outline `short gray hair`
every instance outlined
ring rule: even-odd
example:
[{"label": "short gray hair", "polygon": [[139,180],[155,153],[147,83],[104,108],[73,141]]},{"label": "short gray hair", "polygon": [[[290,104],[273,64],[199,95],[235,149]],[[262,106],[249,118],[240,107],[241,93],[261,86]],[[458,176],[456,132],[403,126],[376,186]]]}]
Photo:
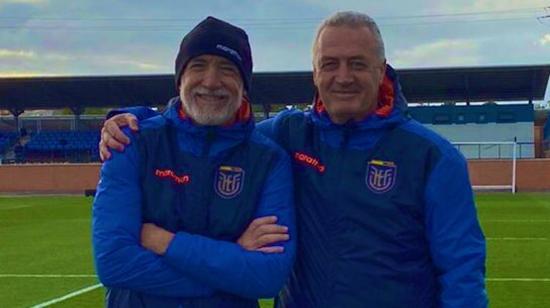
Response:
[{"label": "short gray hair", "polygon": [[376,52],[381,60],[385,60],[385,52],[384,43],[379,29],[375,21],[369,15],[355,11],[344,11],[342,12],[338,12],[330,16],[323,21],[318,28],[313,45],[313,57],[314,63],[317,50],[318,41],[321,33],[325,28],[330,26],[335,27],[341,26],[356,27],[367,27],[373,34],[377,43]]}]

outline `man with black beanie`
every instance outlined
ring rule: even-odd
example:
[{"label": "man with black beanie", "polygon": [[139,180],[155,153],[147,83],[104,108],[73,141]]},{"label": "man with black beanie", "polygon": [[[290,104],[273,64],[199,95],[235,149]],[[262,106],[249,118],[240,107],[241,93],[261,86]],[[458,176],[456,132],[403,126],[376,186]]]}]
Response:
[{"label": "man with black beanie", "polygon": [[[465,159],[448,141],[408,117],[405,112],[407,104],[396,73],[386,61],[384,44],[379,28],[371,17],[361,12],[338,12],[324,20],[318,29],[313,46],[313,80],[316,90],[312,111],[287,110],[257,125],[257,130],[274,139],[290,153],[294,161],[295,198],[299,248],[292,274],[276,301],[277,307],[460,307],[485,308],[488,304],[484,281],[486,252],[484,236],[479,223]],[[103,144],[117,144],[108,135]]]},{"label": "man with black beanie", "polygon": [[175,64],[175,80],[179,95],[171,100],[165,112],[142,122],[139,132],[130,135],[130,143],[122,153],[116,153],[103,165],[93,208],[93,242],[95,263],[99,279],[107,288],[106,306],[111,307],[258,307],[257,298],[275,296],[281,288],[290,271],[295,251],[295,236],[292,183],[289,157],[281,148],[255,131],[250,105],[247,98],[252,72],[252,59],[247,35],[242,29],[209,16],[183,38]]}]

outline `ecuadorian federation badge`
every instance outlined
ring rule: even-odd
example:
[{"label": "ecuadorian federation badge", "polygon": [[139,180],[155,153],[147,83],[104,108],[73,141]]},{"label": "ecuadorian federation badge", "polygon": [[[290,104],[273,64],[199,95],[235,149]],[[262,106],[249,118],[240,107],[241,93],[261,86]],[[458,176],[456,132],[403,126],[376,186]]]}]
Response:
[{"label": "ecuadorian federation badge", "polygon": [[387,192],[392,189],[395,184],[396,180],[397,171],[397,167],[394,162],[383,161],[377,160],[371,160],[368,164],[365,178],[367,187],[374,193],[383,193]]},{"label": "ecuadorian federation badge", "polygon": [[238,167],[228,166],[220,166],[216,173],[215,177],[214,188],[216,193],[221,197],[225,199],[229,199],[233,198],[239,194],[242,190],[244,183],[245,172],[242,168]]}]

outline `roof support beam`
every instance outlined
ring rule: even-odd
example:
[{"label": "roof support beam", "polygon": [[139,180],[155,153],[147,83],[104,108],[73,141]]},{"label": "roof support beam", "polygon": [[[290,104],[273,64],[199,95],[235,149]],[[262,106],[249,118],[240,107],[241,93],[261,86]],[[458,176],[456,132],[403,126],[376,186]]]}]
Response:
[{"label": "roof support beam", "polygon": [[464,74],[463,76],[464,80],[464,84],[465,90],[466,105],[469,106],[470,104],[470,91],[469,78],[467,74]]}]

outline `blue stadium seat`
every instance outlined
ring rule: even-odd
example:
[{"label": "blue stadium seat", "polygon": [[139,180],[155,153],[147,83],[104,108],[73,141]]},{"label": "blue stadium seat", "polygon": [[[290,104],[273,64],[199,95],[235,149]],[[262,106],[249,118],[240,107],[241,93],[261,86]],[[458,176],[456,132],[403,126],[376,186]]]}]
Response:
[{"label": "blue stadium seat", "polygon": [[26,150],[29,154],[50,154],[51,157],[55,157],[59,156],[68,158],[70,160],[76,157],[77,161],[79,157],[85,156],[95,160],[99,159],[98,151],[99,131],[48,131],[46,132],[40,132],[32,136],[30,140],[25,146]]}]

